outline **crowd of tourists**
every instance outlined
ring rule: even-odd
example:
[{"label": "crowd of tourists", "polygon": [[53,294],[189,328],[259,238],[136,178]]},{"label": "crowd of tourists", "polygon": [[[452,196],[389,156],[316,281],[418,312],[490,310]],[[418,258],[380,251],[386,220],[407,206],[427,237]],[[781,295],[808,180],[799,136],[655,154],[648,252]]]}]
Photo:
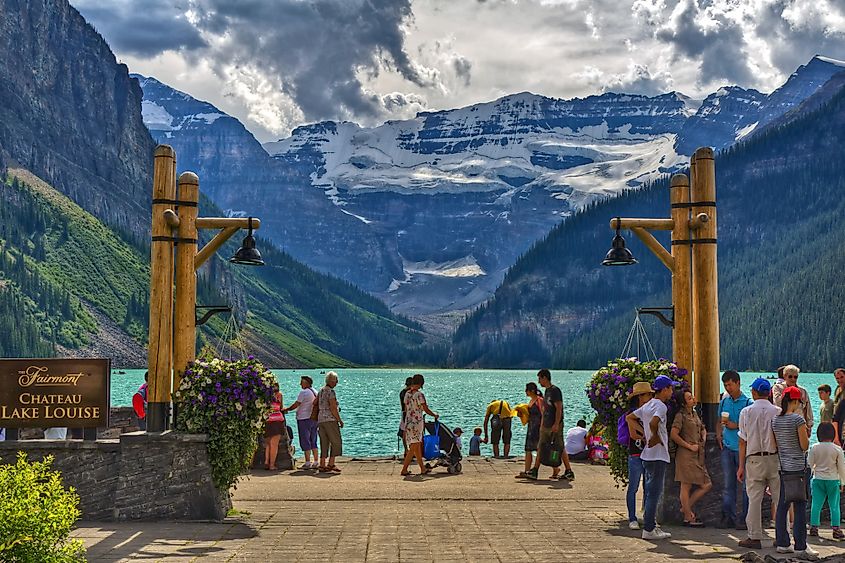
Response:
[{"label": "crowd of tourists", "polygon": [[[830,385],[821,385],[817,391],[822,402],[816,434],[818,442],[810,447],[814,419],[808,391],[797,384],[800,372],[798,366],[788,365],[779,369],[777,383],[758,377],[750,385],[750,397],[744,393],[739,374],[731,369],[723,373],[722,380],[725,391],[719,403],[720,422],[716,434],[724,479],[720,527],[747,530],[747,537],[738,542],[741,547],[760,549],[764,538],[762,514],[763,497],[770,496],[775,525],[775,545],[778,553],[794,553],[806,559],[814,559],[819,555],[807,543],[807,535],[818,536],[821,523],[821,511],[826,502],[829,507],[833,540],[845,539],[840,523],[840,493],[845,483],[845,459],[841,445],[845,408],[845,369],[837,369],[834,374],[837,386],[833,399]],[[674,453],[675,471],[674,480],[680,484],[680,503],[685,525],[695,527],[704,525],[695,512],[696,505],[713,487],[705,462],[706,430],[695,409],[696,399],[689,390],[676,397],[680,406],[673,420],[667,420],[667,404],[673,397],[677,383],[665,376],[658,376],[651,385],[642,381],[635,384],[629,396],[629,412],[620,419],[619,431],[620,443],[627,443],[629,452],[627,504],[629,528],[639,530],[636,495],[642,480],[644,493],[643,539],[654,540],[668,539],[672,534],[661,529],[655,518],[658,504],[664,489],[664,475]],[[808,500],[811,504],[809,530],[805,518]],[[736,510],[740,494],[742,509]]]}]

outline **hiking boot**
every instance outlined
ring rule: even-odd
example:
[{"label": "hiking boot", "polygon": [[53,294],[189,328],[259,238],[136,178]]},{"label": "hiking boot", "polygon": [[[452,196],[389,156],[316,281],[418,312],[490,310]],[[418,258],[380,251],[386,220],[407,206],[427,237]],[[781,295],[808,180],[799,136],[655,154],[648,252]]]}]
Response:
[{"label": "hiking boot", "polygon": [[808,545],[803,551],[799,551],[795,552],[795,556],[805,560],[814,561],[819,560],[819,552],[818,552],[810,547]]},{"label": "hiking boot", "polygon": [[739,541],[738,545],[743,548],[752,549],[762,549],[762,545],[761,540],[756,540],[749,538]]},{"label": "hiking boot", "polygon": [[808,534],[810,536],[818,537],[819,533],[818,534],[819,531],[817,526],[810,526]]},{"label": "hiking boot", "polygon": [[575,477],[575,476],[574,472],[570,469],[566,469],[563,474],[562,478],[567,480],[570,481],[574,481]]},{"label": "hiking boot", "polygon": [[833,530],[832,535],[833,539],[840,540],[845,539],[845,533],[838,527],[834,527]]}]

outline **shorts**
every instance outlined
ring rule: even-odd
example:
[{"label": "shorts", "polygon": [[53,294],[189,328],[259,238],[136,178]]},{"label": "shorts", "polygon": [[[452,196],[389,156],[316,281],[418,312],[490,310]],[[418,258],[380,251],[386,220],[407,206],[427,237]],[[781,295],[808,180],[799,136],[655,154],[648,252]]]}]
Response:
[{"label": "shorts", "polygon": [[281,436],[285,429],[285,425],[284,421],[268,421],[265,426],[265,430],[264,437],[269,438],[277,436]]},{"label": "shorts", "polygon": [[318,432],[320,440],[320,458],[334,457],[342,455],[342,439],[339,424],[335,421],[327,421],[318,423]]},{"label": "shorts", "polygon": [[317,437],[318,433],[317,428],[317,422],[309,418],[307,419],[297,419],[297,430],[299,437],[299,444],[302,451],[307,451],[317,449]]},{"label": "shorts", "polygon": [[504,445],[510,445],[511,442],[512,432],[511,426],[512,418],[501,418],[501,427],[497,429],[492,429],[491,434],[491,444],[498,445],[500,441],[503,441]]}]

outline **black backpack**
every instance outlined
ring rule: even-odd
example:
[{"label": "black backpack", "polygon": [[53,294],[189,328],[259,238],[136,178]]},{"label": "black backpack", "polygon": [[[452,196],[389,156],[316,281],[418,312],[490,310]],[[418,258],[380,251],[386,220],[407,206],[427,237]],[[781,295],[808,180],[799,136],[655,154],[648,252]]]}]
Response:
[{"label": "black backpack", "polygon": [[502,427],[502,423],[501,414],[503,407],[504,401],[500,399],[500,405],[498,413],[492,415],[490,422],[492,431],[499,431]]}]

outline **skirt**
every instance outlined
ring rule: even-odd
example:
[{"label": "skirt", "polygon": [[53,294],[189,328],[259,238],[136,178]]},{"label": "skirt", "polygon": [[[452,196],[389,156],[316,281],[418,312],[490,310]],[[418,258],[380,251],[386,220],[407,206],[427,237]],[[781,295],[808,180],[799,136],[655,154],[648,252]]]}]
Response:
[{"label": "skirt", "polygon": [[276,436],[281,436],[286,430],[284,421],[268,421],[265,426],[265,432],[264,434],[265,438],[268,438]]},{"label": "skirt", "polygon": [[685,448],[679,446],[675,456],[675,482],[690,483],[696,485],[705,485],[711,482],[710,476],[705,467],[704,462],[704,453],[703,448],[697,452],[693,452]]}]

